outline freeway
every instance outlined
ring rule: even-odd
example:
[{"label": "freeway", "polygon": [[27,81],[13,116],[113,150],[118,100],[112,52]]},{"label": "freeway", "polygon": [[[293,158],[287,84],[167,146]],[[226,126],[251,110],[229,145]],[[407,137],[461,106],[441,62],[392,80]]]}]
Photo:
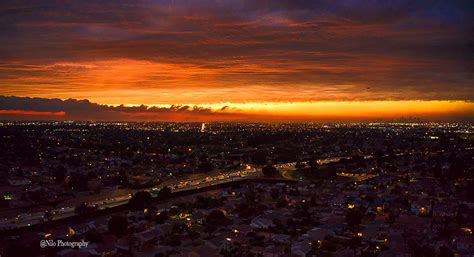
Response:
[{"label": "freeway", "polygon": [[[157,191],[166,186],[170,187],[173,192],[177,192],[197,189],[211,186],[245,179],[261,177],[261,172],[258,172],[256,168],[246,165],[245,167],[239,170],[229,171],[223,171],[215,174],[209,175],[204,174],[192,179],[184,179],[164,183],[158,187],[154,187],[144,190],[150,192]],[[0,231],[30,226],[48,221],[47,212],[35,212],[37,213],[20,214],[13,218],[5,218],[0,220]],[[133,193],[140,190],[133,190],[131,193],[112,198],[107,198],[94,201],[88,202],[89,205],[98,207],[97,209],[101,210],[127,204]],[[70,217],[76,215],[74,206],[67,206],[49,211],[49,220],[58,220]]]},{"label": "freeway", "polygon": [[[295,167],[296,163],[297,162],[289,162],[291,163],[286,163],[274,165],[274,167],[278,169],[283,177],[290,180],[298,180],[290,173],[296,169]],[[327,157],[329,158],[325,158],[317,159],[316,161],[318,165],[328,164],[331,163],[340,161],[341,159],[350,158],[348,157]],[[301,163],[307,165],[308,162],[303,162]],[[371,158],[368,156],[364,156],[364,158]]]},{"label": "freeway", "polygon": [[[165,186],[169,186],[173,192],[177,192],[196,189],[229,182],[252,178],[256,178],[263,175],[256,168],[246,164],[245,168],[238,170],[216,172],[212,174],[202,174],[194,176],[194,178],[181,178],[163,182],[159,187],[154,187],[147,189],[149,191],[158,190]],[[24,227],[45,222],[48,220],[45,212],[35,212],[37,213],[20,214],[13,218],[4,218],[0,219],[0,231]],[[106,198],[88,202],[89,204],[94,205],[100,210],[127,204],[133,193],[140,190],[127,190],[131,193],[115,196],[117,197]],[[74,206],[64,206],[58,209],[50,210],[49,220],[58,220],[77,215],[74,211]],[[296,162],[279,164],[274,165],[281,173],[284,178],[291,180],[295,180],[291,173],[295,168]],[[319,165],[337,162],[347,157],[329,157],[316,160]],[[374,175],[364,175],[354,178],[357,180],[364,180],[372,177]],[[398,153],[394,156],[399,156],[416,154],[422,152],[412,152],[408,153]],[[373,155],[365,155],[363,159],[372,159]],[[437,151],[438,154],[444,151]],[[347,176],[342,173],[341,176]]]},{"label": "freeway", "polygon": [[[256,178],[263,175],[256,168],[246,164],[242,169],[231,171],[222,171],[211,174],[200,174],[191,179],[188,177],[164,181],[160,186],[147,189],[145,191],[155,192],[166,186],[170,187],[173,192],[177,192],[197,189],[219,184],[222,184],[243,179]],[[5,230],[29,226],[47,221],[46,212],[35,212],[37,213],[21,214],[13,218],[5,218],[0,220],[0,231]],[[122,205],[127,204],[133,193],[141,190],[129,190],[127,194],[121,195],[114,197],[109,197],[88,202],[89,205],[95,206],[100,210],[115,207]],[[49,211],[49,220],[58,220],[77,215],[74,211],[75,206],[63,206],[63,207]],[[291,174],[291,171],[295,169],[296,162],[279,164],[274,165],[281,173],[284,178],[291,180],[296,180]],[[326,164],[339,161],[344,158],[349,157],[329,157],[316,160],[319,165]],[[368,155],[363,157],[366,159],[372,158],[372,156]]]}]

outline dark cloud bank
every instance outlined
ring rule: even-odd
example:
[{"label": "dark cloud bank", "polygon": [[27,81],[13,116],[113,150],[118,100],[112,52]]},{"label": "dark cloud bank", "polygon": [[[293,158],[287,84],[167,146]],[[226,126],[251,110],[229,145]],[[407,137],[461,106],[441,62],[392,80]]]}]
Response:
[{"label": "dark cloud bank", "polygon": [[173,105],[169,107],[149,107],[144,105],[138,106],[111,106],[96,104],[86,100],[66,99],[68,100],[22,97],[4,96],[0,96],[0,119],[10,119],[33,120],[37,119],[46,120],[87,120],[110,121],[191,121],[224,120],[232,119],[233,114],[221,112],[228,108],[226,105],[217,111],[197,106],[179,105]]}]

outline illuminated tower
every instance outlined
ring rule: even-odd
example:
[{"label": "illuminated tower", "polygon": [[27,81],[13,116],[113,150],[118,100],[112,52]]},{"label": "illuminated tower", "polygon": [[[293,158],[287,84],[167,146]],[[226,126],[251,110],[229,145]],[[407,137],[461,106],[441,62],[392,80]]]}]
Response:
[{"label": "illuminated tower", "polygon": [[202,123],[200,131],[201,133],[205,132],[206,126],[206,124],[204,123]]}]

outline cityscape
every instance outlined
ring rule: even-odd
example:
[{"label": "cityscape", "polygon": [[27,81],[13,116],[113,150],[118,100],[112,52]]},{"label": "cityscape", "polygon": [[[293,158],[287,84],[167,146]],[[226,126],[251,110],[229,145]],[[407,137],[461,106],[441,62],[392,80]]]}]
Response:
[{"label": "cityscape", "polygon": [[469,0],[108,0],[17,0],[0,2],[0,257],[474,257],[474,4]]},{"label": "cityscape", "polygon": [[[1,188],[1,249],[5,256],[471,256],[473,252],[474,204],[473,155],[474,149],[472,125],[459,123],[407,123],[329,124],[207,123],[1,122],[1,168],[3,178]],[[87,247],[50,247],[38,244],[44,242],[71,241],[88,243]]]}]

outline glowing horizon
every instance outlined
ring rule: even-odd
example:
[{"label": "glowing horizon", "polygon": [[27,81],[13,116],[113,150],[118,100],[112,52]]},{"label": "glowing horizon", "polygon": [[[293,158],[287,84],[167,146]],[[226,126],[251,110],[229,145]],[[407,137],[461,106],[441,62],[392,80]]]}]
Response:
[{"label": "glowing horizon", "polygon": [[[367,121],[383,119],[418,119],[426,121],[442,121],[471,120],[474,112],[474,103],[466,101],[441,101],[437,100],[429,101],[412,100],[408,101],[346,101],[302,102],[225,103],[203,104],[198,105],[190,104],[151,104],[147,105],[127,104],[104,104],[92,103],[87,100],[60,100],[37,98],[6,97],[8,101],[2,101],[4,97],[0,97],[0,118],[4,115],[28,117],[48,117],[53,120],[58,119],[65,120],[69,119],[88,120],[110,120],[108,116],[118,119],[142,121],[230,121],[315,121]],[[102,115],[94,116],[96,111]],[[36,108],[40,108],[39,112]]]},{"label": "glowing horizon", "polygon": [[[275,102],[243,103],[236,103],[224,102],[215,104],[205,103],[197,105],[196,106],[218,110],[224,107],[234,112],[251,113],[264,113],[268,115],[286,115],[291,116],[305,114],[304,116],[324,116],[367,117],[386,117],[385,114],[390,114],[395,117],[399,115],[416,115],[449,113],[454,111],[465,112],[474,111],[474,103],[469,101],[423,100],[405,100],[391,101],[387,100],[383,101],[330,101],[308,102]],[[106,104],[110,106],[118,106],[135,107],[143,105],[150,107],[154,106],[161,107],[168,107],[171,105],[165,104]],[[188,103],[174,104],[179,105],[193,106],[196,104]]]}]

